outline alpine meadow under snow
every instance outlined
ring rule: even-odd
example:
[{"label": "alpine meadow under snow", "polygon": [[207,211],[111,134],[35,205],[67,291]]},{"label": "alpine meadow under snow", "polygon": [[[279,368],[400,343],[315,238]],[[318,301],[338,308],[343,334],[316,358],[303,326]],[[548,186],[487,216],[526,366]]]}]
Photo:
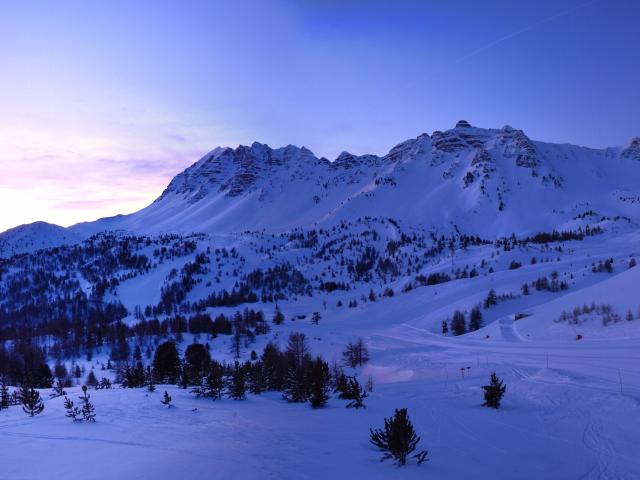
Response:
[{"label": "alpine meadow under snow", "polygon": [[537,479],[640,479],[640,267],[640,137],[625,146],[600,150],[534,141],[517,128],[484,129],[460,120],[454,128],[403,141],[384,156],[341,154],[333,162],[293,145],[275,149],[263,144],[215,149],[174,178],[160,197],[138,212],[65,227],[39,222],[0,233],[0,476],[2,480],[51,478],[80,479],[326,478]]}]

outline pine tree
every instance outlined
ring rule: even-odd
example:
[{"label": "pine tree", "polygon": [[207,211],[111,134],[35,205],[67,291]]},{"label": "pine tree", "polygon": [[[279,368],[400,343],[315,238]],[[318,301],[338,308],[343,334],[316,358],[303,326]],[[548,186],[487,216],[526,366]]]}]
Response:
[{"label": "pine tree", "polygon": [[266,385],[266,389],[272,391],[278,391],[282,390],[285,383],[287,371],[287,364],[285,356],[274,343],[269,342],[265,347],[261,356]]},{"label": "pine tree", "polygon": [[284,316],[277,306],[276,305],[275,315],[274,313],[273,323],[277,325],[281,325],[284,321],[285,320]]},{"label": "pine tree", "polygon": [[484,301],[484,308],[486,309],[497,304],[497,295],[494,289],[493,288],[488,292],[487,296]]},{"label": "pine tree", "polygon": [[32,387],[25,385],[24,384],[20,391],[20,398],[22,405],[23,411],[33,417],[34,416],[40,414],[44,409],[44,404],[40,396],[39,392]]},{"label": "pine tree", "polygon": [[[407,408],[402,409],[396,409],[393,417],[384,419],[384,429],[370,429],[370,442],[380,450],[384,452],[381,462],[387,459],[394,459],[399,466],[405,465],[408,456],[415,450],[420,438],[416,433],[407,413]],[[420,464],[427,460],[427,453],[426,449],[413,456]]]},{"label": "pine tree", "polygon": [[481,386],[484,390],[484,402],[482,406],[498,409],[500,406],[501,400],[506,390],[506,386],[503,385],[503,381],[498,378],[495,372],[492,372],[489,385]]},{"label": "pine tree", "polygon": [[205,374],[211,362],[210,353],[203,344],[197,343],[193,343],[187,347],[184,355],[183,368],[183,376],[186,377],[185,381],[190,386],[197,385]]},{"label": "pine tree", "polygon": [[259,361],[254,364],[249,365],[249,376],[248,380],[250,393],[255,394],[260,394],[266,390],[266,383],[263,366],[262,362]]},{"label": "pine tree", "polygon": [[111,389],[112,387],[111,381],[107,378],[105,377],[103,377],[96,388],[101,389]]},{"label": "pine tree", "polygon": [[178,382],[178,386],[182,389],[186,389],[192,382],[192,380],[186,367],[186,363],[187,362],[183,361],[180,376]]},{"label": "pine tree", "polygon": [[159,401],[168,408],[172,407],[172,398],[165,389],[163,397],[163,399]]},{"label": "pine tree", "polygon": [[448,322],[445,320],[443,320],[441,326],[442,330],[442,334],[446,336],[446,334],[447,336],[449,331]]},{"label": "pine tree", "polygon": [[368,395],[364,388],[361,386],[355,377],[349,378],[348,394],[347,398],[351,400],[351,402],[347,404],[346,408],[355,408],[357,409],[365,407],[363,401]]},{"label": "pine tree", "polygon": [[328,364],[319,357],[311,364],[310,395],[310,403],[313,408],[319,408],[325,406],[329,398],[330,386],[330,377]]},{"label": "pine tree", "polygon": [[225,380],[224,376],[225,372],[224,366],[217,362],[213,362],[210,367],[206,380],[206,384],[208,392],[207,396],[215,400],[221,399],[225,386]]},{"label": "pine tree", "polygon": [[234,322],[234,326],[231,341],[231,353],[233,354],[235,359],[239,359],[242,353],[243,348],[243,333],[242,328],[239,322]]},{"label": "pine tree", "polygon": [[200,384],[191,390],[191,392],[196,394],[196,397],[202,397],[211,398],[214,400],[220,400],[225,388],[225,368],[219,363],[214,360],[210,365],[209,370],[206,375],[201,378]]},{"label": "pine tree", "polygon": [[482,314],[479,306],[475,306],[471,311],[470,315],[469,324],[469,330],[474,331],[478,330],[483,327],[482,320]]},{"label": "pine tree", "polygon": [[147,391],[152,392],[154,392],[156,389],[154,381],[154,376],[152,371],[151,366],[147,366],[147,368],[145,374],[145,384],[147,388]]},{"label": "pine tree", "polygon": [[306,361],[305,364],[301,365],[290,364],[287,373],[285,384],[283,388],[283,398],[289,402],[296,403],[306,402],[309,398],[309,384],[306,365]]},{"label": "pine tree", "polygon": [[349,342],[345,350],[342,354],[343,355],[343,359],[346,365],[352,368],[363,365],[367,363],[369,359],[369,353],[367,348],[365,345],[363,340],[360,338],[354,342]]},{"label": "pine tree", "polygon": [[90,396],[87,392],[87,385],[82,385],[83,396],[79,397],[82,402],[82,406],[81,411],[83,418],[85,422],[95,422],[95,409],[93,405],[90,401]]},{"label": "pine tree", "polygon": [[235,400],[242,400],[246,398],[246,367],[238,362],[236,361],[232,370],[228,383],[228,393],[229,397]]},{"label": "pine tree", "polygon": [[289,337],[285,354],[290,365],[297,367],[302,367],[304,363],[308,362],[310,358],[308,342],[306,335],[304,333],[296,332],[292,332]]},{"label": "pine tree", "polygon": [[10,397],[8,387],[3,377],[0,381],[0,410],[4,409],[8,409],[10,405]]},{"label": "pine tree", "polygon": [[182,366],[175,342],[171,341],[166,341],[158,346],[155,353],[153,363],[153,370],[159,383],[164,383],[175,384],[180,377],[181,367]]},{"label": "pine tree", "polygon": [[466,327],[465,318],[464,314],[460,311],[456,310],[453,315],[451,323],[451,327],[453,334],[457,336],[462,335],[466,333]]},{"label": "pine tree", "polygon": [[57,398],[57,397],[66,395],[61,378],[57,378],[55,383],[53,387],[53,391],[50,395],[50,398]]},{"label": "pine tree", "polygon": [[86,385],[91,387],[95,387],[96,386],[98,382],[94,372],[92,369],[89,374],[86,381]]},{"label": "pine tree", "polygon": [[71,418],[74,422],[82,421],[82,418],[79,418],[82,414],[80,410],[77,406],[74,406],[74,402],[72,400],[65,396],[64,407],[66,411],[65,415],[67,418]]},{"label": "pine tree", "polygon": [[335,392],[339,393],[339,399],[348,399],[350,395],[349,386],[349,381],[348,377],[343,373],[345,372],[340,372],[337,376],[335,380],[335,384],[334,391]]},{"label": "pine tree", "polygon": [[142,388],[145,384],[145,370],[143,364],[139,360],[134,367],[130,367],[127,363],[124,367],[122,386],[124,388]]}]

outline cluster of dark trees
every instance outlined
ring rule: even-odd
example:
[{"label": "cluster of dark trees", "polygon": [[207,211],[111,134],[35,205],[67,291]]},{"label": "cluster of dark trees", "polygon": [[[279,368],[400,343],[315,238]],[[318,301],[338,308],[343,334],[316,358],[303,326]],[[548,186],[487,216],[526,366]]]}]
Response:
[{"label": "cluster of dark trees", "polygon": [[[299,243],[297,247],[302,248],[311,244],[313,258],[332,263],[321,275],[334,278],[347,275],[351,281],[371,282],[375,279],[385,282],[391,281],[403,275],[417,274],[429,259],[442,253],[446,248],[466,248],[471,244],[485,243],[477,237],[461,235],[446,237],[437,237],[432,234],[430,239],[421,232],[404,232],[397,221],[390,219],[365,217],[353,222],[344,222],[328,231],[320,229],[314,237],[314,242],[307,244]],[[374,226],[378,225],[387,229],[386,223],[394,225],[399,237],[384,242]],[[367,226],[366,230],[354,233],[361,226]],[[325,281],[321,279],[319,289]]]},{"label": "cluster of dark trees", "polygon": [[[112,315],[110,321],[122,314],[123,307],[117,302],[103,302],[105,292],[114,290],[122,281],[147,272],[155,266],[146,254],[139,251],[154,244],[163,246],[156,253],[163,258],[155,262],[178,255],[186,255],[195,249],[195,241],[175,236],[162,236],[153,240],[147,237],[118,236],[111,234],[100,234],[78,245],[53,248],[30,254],[16,255],[8,259],[0,260],[0,326],[32,324],[57,321],[63,318],[78,318],[82,321],[89,321],[91,316]],[[80,277],[92,285],[89,291],[81,287]]]},{"label": "cluster of dark trees", "polygon": [[587,237],[602,234],[603,230],[600,226],[592,227],[587,225],[584,230],[581,227],[576,230],[562,231],[559,232],[555,230],[549,233],[544,232],[538,233],[530,237],[527,237],[521,240],[522,243],[534,243],[538,244],[576,240],[580,241]]},{"label": "cluster of dark trees", "polygon": [[[193,262],[188,262],[181,268],[179,279],[171,282],[162,286],[161,291],[161,298],[158,304],[153,310],[153,315],[159,315],[163,313],[171,314],[176,307],[184,303],[189,292],[193,289],[195,285],[202,282],[202,278],[197,277],[205,275],[208,271],[205,265],[210,263],[210,258],[204,253],[199,253]],[[175,269],[170,274],[169,279],[178,275]]]},{"label": "cluster of dark trees", "polygon": [[436,285],[441,283],[445,283],[451,281],[451,277],[447,273],[441,272],[436,272],[428,275],[429,276],[422,275],[418,275],[415,279],[415,283],[420,286],[427,286]]},{"label": "cluster of dark trees", "polygon": [[[56,357],[76,357],[84,353],[90,358],[94,349],[127,335],[130,330],[120,321],[129,314],[122,304],[116,300],[106,301],[104,296],[107,291],[112,290],[123,280],[145,273],[166,260],[192,253],[196,248],[195,240],[174,235],[167,235],[155,238],[104,234],[95,236],[78,245],[52,248],[32,254],[22,254],[0,261],[0,343],[5,344],[8,339],[12,348],[4,347],[2,355],[11,357],[0,368],[19,383],[34,371],[23,351],[38,339],[48,337],[54,342],[44,354]],[[152,260],[143,250],[156,245]],[[92,286],[89,290],[81,286],[79,276]]]},{"label": "cluster of dark trees", "polygon": [[186,300],[188,292],[198,283],[202,282],[202,278],[197,278],[193,275],[202,275],[204,271],[191,268],[195,263],[190,263],[183,268],[179,279],[163,286],[160,303],[153,307],[148,307],[145,311],[146,316],[156,316],[164,314],[196,312],[203,312],[206,308],[223,307],[234,307],[245,303],[268,302],[274,302],[298,295],[312,295],[312,287],[308,280],[296,269],[287,262],[265,270],[257,269],[247,274],[229,291],[225,289],[210,294],[203,299],[195,302],[190,302]]},{"label": "cluster of dark trees", "polygon": [[260,292],[260,297],[264,303],[267,301],[272,302],[285,299],[291,295],[311,295],[311,286],[309,282],[300,271],[287,262],[272,267],[265,270],[257,269],[247,274],[244,280],[244,284],[253,291]]},{"label": "cluster of dark trees", "polygon": [[450,320],[443,320],[442,325],[442,331],[443,335],[447,335],[451,331],[454,336],[462,335],[468,332],[479,330],[483,326],[482,317],[480,306],[474,306],[470,313],[468,323],[466,319],[465,313],[457,309]]},{"label": "cluster of dark trees", "polygon": [[[131,326],[119,320],[113,321],[109,315],[102,315],[97,318],[91,317],[86,323],[81,317],[70,321],[65,318],[35,325],[0,329],[0,376],[5,376],[11,384],[18,385],[28,382],[38,388],[50,388],[54,377],[61,378],[57,373],[53,375],[46,361],[47,358],[76,358],[84,354],[89,361],[97,348],[110,348],[111,361],[124,362],[131,360],[132,350],[131,346],[132,340],[166,336],[172,334],[178,336],[185,333],[212,335],[231,335],[238,354],[259,335],[269,333],[270,327],[262,311],[245,309],[230,316],[220,314],[214,318],[204,312],[188,317],[178,315],[166,318],[161,321],[156,318],[147,321],[144,316],[135,324]],[[42,345],[40,339],[48,338],[46,346]],[[67,376],[66,369],[62,378]],[[8,343],[1,340],[13,340]]]},{"label": "cluster of dark trees", "polygon": [[53,384],[53,374],[47,362],[45,351],[30,342],[23,342],[19,341],[14,343],[10,348],[3,343],[0,343],[0,377],[7,383],[13,385],[29,385],[36,388],[50,388]]},{"label": "cluster of dark trees", "polygon": [[498,295],[492,287],[489,291],[482,303],[483,308],[488,309],[498,304],[499,301],[504,301],[509,300],[514,298],[514,294],[510,292],[504,293]]},{"label": "cluster of dark trees", "polygon": [[[252,361],[225,364],[212,359],[207,346],[197,343],[189,345],[181,358],[175,342],[167,341],[159,345],[155,352],[152,363],[145,367],[140,357],[134,364],[124,363],[117,373],[117,380],[124,388],[154,388],[155,384],[178,384],[181,388],[190,389],[198,397],[210,398],[214,400],[229,397],[237,400],[244,399],[247,393],[258,394],[267,391],[280,391],[285,401],[298,403],[309,402],[314,409],[324,406],[334,392],[339,398],[348,400],[347,407],[362,408],[368,393],[355,377],[347,375],[340,365],[335,364],[331,367],[320,357],[313,357],[310,353],[306,336],[301,333],[292,333],[284,350],[273,343],[268,343],[259,357],[252,351]],[[346,366],[354,367],[362,365],[368,361],[368,350],[360,339],[349,343],[343,354]]]},{"label": "cluster of dark trees", "polygon": [[522,247],[530,243],[537,244],[544,244],[571,241],[580,241],[587,237],[600,234],[604,231],[600,226],[592,227],[588,225],[583,229],[579,227],[577,230],[541,232],[519,239],[513,234],[509,237],[501,238],[495,241],[496,248],[501,248],[505,251],[509,251],[519,246]]},{"label": "cluster of dark trees", "polygon": [[351,289],[348,284],[344,282],[328,281],[327,282],[321,281],[319,289],[320,291],[324,291],[329,293],[336,290],[340,290],[347,291]]},{"label": "cluster of dark trees", "polygon": [[614,259],[610,258],[605,260],[600,260],[596,265],[595,262],[592,266],[592,272],[595,273],[603,273],[601,272],[612,273],[613,271],[613,260]]},{"label": "cluster of dark trees", "polygon": [[523,295],[529,295],[531,287],[537,291],[542,291],[557,292],[567,290],[569,287],[567,282],[563,280],[559,281],[557,272],[552,272],[550,278],[546,277],[540,277],[528,284],[527,283],[523,284],[521,288]]}]

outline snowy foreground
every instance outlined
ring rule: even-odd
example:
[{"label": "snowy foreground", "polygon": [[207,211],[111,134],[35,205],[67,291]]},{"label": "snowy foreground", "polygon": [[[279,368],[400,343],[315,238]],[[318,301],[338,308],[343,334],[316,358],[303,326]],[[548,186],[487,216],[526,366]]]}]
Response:
[{"label": "snowy foreground", "polygon": [[[247,397],[246,401],[196,399],[187,391],[160,385],[156,392],[118,389],[91,392],[98,416],[96,424],[72,423],[65,417],[61,398],[46,401],[45,413],[30,419],[16,406],[0,415],[0,479],[5,480],[52,478],[83,479],[320,478],[423,478],[448,479],[490,478],[511,479],[640,479],[640,371],[640,338],[548,341],[508,341],[496,332],[496,338],[442,338],[405,324],[371,336],[372,360],[362,373],[378,379],[364,410],[344,409],[345,402],[334,398],[326,409],[312,410],[308,404],[287,404],[275,393]],[[395,467],[389,462],[379,463],[380,454],[368,443],[369,427],[379,427],[397,406],[407,408],[431,460],[420,466]],[[480,388],[493,369],[506,380],[507,390],[502,409],[496,411],[480,407],[482,392]],[[167,409],[160,402],[165,387],[173,397],[175,408]],[[73,398],[80,390],[70,389]],[[330,337],[331,324],[325,330]]]},{"label": "snowy foreground", "polygon": [[[416,289],[352,308],[336,307],[336,297],[346,301],[370,289],[366,284],[340,298],[331,293],[298,298],[279,304],[287,319],[242,352],[246,360],[251,348],[260,353],[268,340],[284,344],[290,332],[305,332],[313,354],[320,354],[330,363],[338,359],[347,342],[362,336],[370,351],[370,362],[357,372],[363,384],[370,375],[375,385],[362,410],[345,409],[346,402],[333,397],[326,408],[315,410],[307,404],[288,404],[276,392],[247,397],[246,401],[198,399],[187,390],[161,385],[151,394],[140,388],[90,391],[97,415],[96,424],[73,423],[64,417],[63,398],[50,399],[44,390],[45,412],[31,419],[18,406],[0,412],[0,480],[62,479],[310,479],[319,478],[544,479],[640,479],[640,267],[628,268],[629,258],[636,254],[637,234],[573,242],[549,261],[526,264],[533,252],[519,249],[493,258],[491,246],[470,249],[456,258],[457,264],[474,264],[474,258],[492,258],[497,272]],[[369,443],[369,428],[381,428],[384,419],[405,406],[421,439],[418,449],[429,449],[429,461],[419,466],[413,461],[400,469],[389,461],[380,463],[381,454]],[[515,295],[483,311],[484,328],[459,337],[440,335],[440,323],[456,309],[468,310],[484,298],[490,288]],[[158,295],[147,286],[159,284],[154,272],[122,283],[119,296],[131,311],[144,295]],[[620,318],[606,326],[596,313],[582,316],[577,325],[557,321],[563,312],[590,303],[611,305]],[[519,285],[557,270],[569,283],[568,291],[519,293]],[[493,370],[506,381],[507,391],[500,411],[481,407],[484,386]],[[229,335],[199,340],[210,344],[212,356],[220,361],[231,361]],[[591,263],[614,252],[613,273],[592,273]],[[169,409],[159,403],[166,388],[176,406]],[[92,366],[106,362],[108,351],[96,352]],[[323,313],[319,325],[312,325],[308,315],[315,310]],[[273,304],[260,304],[267,318],[273,318]],[[525,264],[514,271],[505,267],[514,258]],[[79,386],[68,390],[74,401],[79,393]],[[194,340],[186,334],[181,349]],[[514,321],[514,313],[525,317]]]}]

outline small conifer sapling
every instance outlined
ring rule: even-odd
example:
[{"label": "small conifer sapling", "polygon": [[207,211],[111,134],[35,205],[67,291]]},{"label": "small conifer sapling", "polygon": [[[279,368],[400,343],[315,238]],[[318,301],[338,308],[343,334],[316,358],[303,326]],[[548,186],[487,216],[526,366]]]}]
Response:
[{"label": "small conifer sapling", "polygon": [[492,372],[489,385],[482,386],[484,393],[484,402],[482,406],[498,409],[500,406],[502,398],[506,390],[506,386],[502,383],[504,382],[498,378],[495,372]]}]

